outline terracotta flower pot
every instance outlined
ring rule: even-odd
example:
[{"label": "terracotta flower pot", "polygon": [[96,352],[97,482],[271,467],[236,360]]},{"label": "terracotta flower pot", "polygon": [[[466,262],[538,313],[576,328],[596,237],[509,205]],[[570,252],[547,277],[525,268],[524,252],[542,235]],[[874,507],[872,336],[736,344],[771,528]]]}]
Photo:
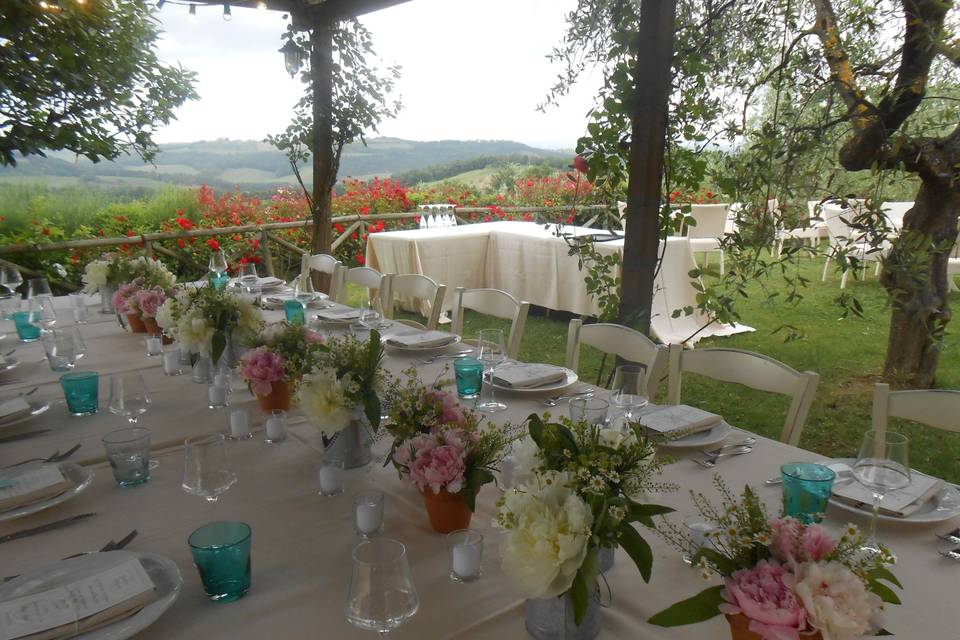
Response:
[{"label": "terracotta flower pot", "polygon": [[[726,617],[731,629],[731,636],[732,640],[763,640],[762,636],[749,630],[750,619],[742,614],[726,615]],[[822,635],[818,632],[815,634],[801,636],[806,640],[822,640]]]},{"label": "terracotta flower pot", "polygon": [[452,494],[443,489],[438,493],[434,493],[430,488],[422,493],[431,525],[436,532],[444,534],[457,530],[469,528],[472,514],[465,500],[458,494]]},{"label": "terracotta flower pot", "polygon": [[127,314],[128,324],[132,333],[146,333],[147,329],[142,318],[137,314]]},{"label": "terracotta flower pot", "polygon": [[266,395],[257,395],[257,399],[263,412],[268,414],[272,411],[279,410],[288,411],[290,407],[291,397],[291,390],[288,382],[284,380],[271,383],[272,391]]}]

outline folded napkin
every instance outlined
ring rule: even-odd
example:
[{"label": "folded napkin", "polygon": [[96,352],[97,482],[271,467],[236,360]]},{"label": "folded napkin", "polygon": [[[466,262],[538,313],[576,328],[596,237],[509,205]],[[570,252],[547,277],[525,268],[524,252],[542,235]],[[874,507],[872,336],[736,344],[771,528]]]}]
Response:
[{"label": "folded napkin", "polygon": [[[897,517],[907,517],[913,514],[941,491],[945,484],[943,480],[911,470],[910,484],[903,489],[885,493],[881,505],[880,511],[886,515]],[[839,501],[863,509],[869,509],[873,503],[873,492],[858,482],[849,482],[841,484],[835,484],[833,488],[833,497]]]},{"label": "folded napkin", "polygon": [[566,370],[560,367],[546,364],[526,363],[517,363],[504,365],[496,369],[493,379],[494,383],[504,387],[522,389],[535,388],[541,386],[566,380]]},{"label": "folded napkin", "polygon": [[152,581],[138,559],[132,558],[108,569],[64,585],[33,593],[0,603],[0,637],[4,640],[63,640],[98,629],[133,615],[158,598]]},{"label": "folded napkin", "polygon": [[341,308],[337,309],[330,309],[320,310],[316,316],[322,320],[333,321],[345,321],[359,318],[360,310],[358,309],[346,308],[348,309]]},{"label": "folded napkin", "polygon": [[711,429],[722,421],[722,416],[686,405],[671,405],[653,409],[638,418],[642,427],[661,435],[690,435]]},{"label": "folded napkin", "polygon": [[391,336],[386,340],[386,344],[394,347],[405,348],[428,348],[445,346],[456,340],[456,335],[446,332],[433,330],[429,331],[420,331]]},{"label": "folded napkin", "polygon": [[[5,511],[13,509],[58,495],[68,489],[71,485],[70,481],[66,478],[58,465],[43,465],[41,466],[15,467],[0,475],[0,479],[6,481],[0,488],[0,511]],[[12,480],[12,484],[7,483]]]},{"label": "folded napkin", "polygon": [[17,397],[0,403],[0,424],[6,421],[15,419],[30,412],[32,407],[23,397]]}]

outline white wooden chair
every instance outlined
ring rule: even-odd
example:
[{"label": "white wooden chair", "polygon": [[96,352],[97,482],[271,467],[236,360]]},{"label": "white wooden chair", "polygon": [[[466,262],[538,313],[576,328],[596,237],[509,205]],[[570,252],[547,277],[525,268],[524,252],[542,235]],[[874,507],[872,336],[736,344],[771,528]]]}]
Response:
[{"label": "white wooden chair", "polygon": [[342,283],[339,278],[340,272],[338,268],[341,264],[335,257],[327,254],[318,254],[314,255],[304,254],[302,257],[300,278],[309,277],[313,271],[330,275],[330,285],[328,293],[331,299],[337,300],[340,295],[340,291]]},{"label": "white wooden chair", "polygon": [[354,284],[367,290],[369,300],[374,296],[379,296],[383,276],[380,272],[370,267],[363,266],[351,268],[348,268],[341,264],[338,267],[337,279],[340,284],[340,290],[336,302],[347,305],[349,296],[349,284]]},{"label": "white wooden chair", "polygon": [[686,231],[687,236],[690,240],[691,248],[695,253],[700,252],[704,253],[704,269],[709,263],[709,253],[715,251],[720,253],[720,274],[724,275],[724,253],[721,242],[724,236],[728,215],[728,204],[693,204],[691,208],[690,216],[696,220],[696,226],[687,226]]},{"label": "white wooden chair", "polygon": [[895,233],[899,234],[902,229],[904,218],[907,212],[914,207],[914,201],[891,201],[889,202],[883,202],[880,207],[887,219],[888,224],[892,227]]},{"label": "white wooden chair", "polygon": [[807,205],[807,217],[799,221],[799,226],[789,229],[777,229],[776,255],[780,257],[784,243],[789,240],[799,240],[805,244],[809,241],[812,246],[817,246],[823,238],[829,238],[829,232],[822,215],[823,204],[817,200],[808,200]]},{"label": "white wooden chair", "polygon": [[757,390],[786,395],[792,398],[780,437],[780,441],[793,445],[799,442],[819,381],[819,375],[814,372],[800,372],[772,358],[758,353],[736,349],[712,348],[684,350],[681,345],[669,346],[669,390],[668,399],[670,404],[679,404],[681,395],[681,377],[684,372],[694,373],[725,382],[737,383]]},{"label": "white wooden chair", "polygon": [[513,296],[502,290],[485,288],[481,289],[466,289],[458,286],[455,290],[452,325],[452,332],[459,335],[463,334],[464,309],[471,309],[478,312],[511,321],[511,327],[507,343],[507,356],[514,359],[518,356],[529,308],[529,303],[525,301],[519,301]]},{"label": "white wooden chair", "polygon": [[884,383],[875,384],[872,420],[872,428],[877,431],[886,431],[890,417],[902,418],[949,431],[960,432],[960,391],[950,390],[914,390],[890,391],[889,385]]},{"label": "white wooden chair", "polygon": [[446,289],[446,285],[439,285],[429,277],[418,274],[385,274],[383,278],[380,291],[382,308],[385,317],[393,320],[395,313],[395,305],[398,298],[402,298],[425,301],[429,308],[429,314],[426,326],[413,321],[400,320],[401,323],[431,330],[436,329],[438,325]]},{"label": "white wooden chair", "polygon": [[948,283],[951,291],[954,292],[960,291],[954,279],[960,274],[960,238],[959,236],[948,259],[947,273]]},{"label": "white wooden chair", "polygon": [[[866,272],[866,263],[871,261],[876,262],[876,272],[879,273],[884,250],[874,250],[870,243],[857,237],[859,233],[850,227],[846,221],[856,215],[854,209],[834,203],[823,205],[823,218],[829,232],[830,247],[827,253],[822,278],[825,282],[830,261],[838,251],[843,250],[848,254],[859,259],[863,264]],[[841,279],[840,288],[844,290],[849,270],[844,270]]]},{"label": "white wooden chair", "polygon": [[643,333],[622,325],[609,323],[583,324],[582,319],[573,319],[569,324],[567,341],[566,366],[574,371],[578,369],[581,345],[585,344],[604,352],[618,356],[626,361],[644,365],[647,369],[647,394],[649,398],[654,398],[661,382],[666,373],[668,356],[666,347],[655,343]]}]

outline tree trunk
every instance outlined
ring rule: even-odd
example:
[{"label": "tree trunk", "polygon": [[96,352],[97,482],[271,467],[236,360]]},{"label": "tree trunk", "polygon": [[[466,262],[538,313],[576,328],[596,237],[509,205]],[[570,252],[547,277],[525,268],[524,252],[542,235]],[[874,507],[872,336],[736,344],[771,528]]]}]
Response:
[{"label": "tree trunk", "polygon": [[631,117],[631,136],[621,297],[619,322],[632,326],[646,334],[650,333],[654,280],[658,260],[661,193],[668,113],[668,103],[671,87],[671,64],[673,51],[676,9],[676,0],[642,0],[638,37],[639,47],[633,74],[633,95],[634,107]]},{"label": "tree trunk", "polygon": [[[331,24],[325,23],[316,23],[311,33],[311,75],[313,99],[313,130],[312,134],[313,168],[312,254],[330,253],[332,240],[331,186],[335,179],[333,163],[332,99],[333,85],[333,40]],[[329,290],[329,275],[316,273],[314,278],[316,287],[324,291]]]},{"label": "tree trunk", "polygon": [[934,386],[943,334],[951,316],[948,300],[947,262],[957,236],[958,215],[960,211],[960,187],[940,180],[924,179],[914,205],[905,218],[902,235],[895,241],[882,276],[882,283],[892,298],[892,315],[884,373],[885,378],[896,386],[912,388],[930,388]]}]

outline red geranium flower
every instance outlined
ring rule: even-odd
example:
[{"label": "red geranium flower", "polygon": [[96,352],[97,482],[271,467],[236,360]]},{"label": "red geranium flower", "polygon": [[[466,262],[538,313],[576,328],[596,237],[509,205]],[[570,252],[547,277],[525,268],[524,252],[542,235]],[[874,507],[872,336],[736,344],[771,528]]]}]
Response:
[{"label": "red geranium flower", "polygon": [[177,224],[184,230],[188,230],[188,231],[193,229],[193,222],[189,219],[180,217],[176,220]]},{"label": "red geranium flower", "polygon": [[365,256],[362,254],[357,254],[356,259],[359,265],[365,265]]},{"label": "red geranium flower", "polygon": [[217,251],[221,249],[220,244],[215,238],[211,238],[207,240],[208,247],[213,251]]},{"label": "red geranium flower", "polygon": [[182,249],[184,249],[186,247],[186,243],[183,238],[179,239],[178,240],[178,246]]}]

